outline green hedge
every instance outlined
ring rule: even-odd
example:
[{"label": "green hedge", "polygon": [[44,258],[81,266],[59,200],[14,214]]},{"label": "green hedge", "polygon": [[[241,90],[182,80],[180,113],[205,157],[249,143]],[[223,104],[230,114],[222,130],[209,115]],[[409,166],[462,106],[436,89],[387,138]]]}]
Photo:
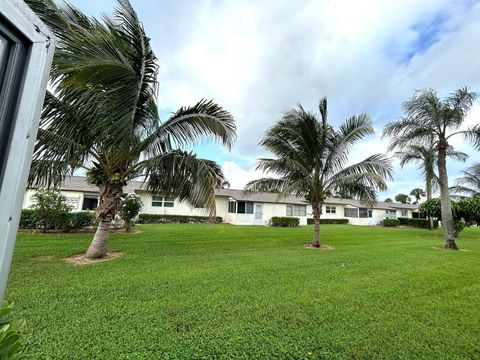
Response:
[{"label": "green hedge", "polygon": [[[428,229],[429,227],[429,221],[428,219],[418,218],[410,218],[400,217],[396,219],[398,219],[400,225],[404,225],[419,228],[424,228]],[[438,228],[438,220],[434,220],[433,223],[433,228]]]},{"label": "green hedge", "polygon": [[35,229],[37,226],[36,212],[32,209],[22,209],[20,219],[19,228],[22,229]]},{"label": "green hedge", "polygon": [[383,222],[383,226],[388,227],[395,227],[399,225],[400,223],[400,221],[396,219],[384,219]]},{"label": "green hedge", "polygon": [[300,224],[300,219],[295,217],[272,217],[270,222],[271,226],[278,227],[296,227]]},{"label": "green hedge", "polygon": [[[137,223],[144,224],[150,224],[173,223],[209,223],[211,219],[207,216],[189,216],[177,215],[155,214],[140,214]],[[222,223],[223,221],[222,217],[216,217],[216,223]]]},{"label": "green hedge", "polygon": [[[60,213],[48,229],[55,230],[67,231],[78,230],[87,227],[93,224],[94,218],[94,212],[86,211],[81,211],[83,212]],[[20,229],[35,229],[40,228],[41,219],[39,218],[36,209],[22,209],[19,226]]]},{"label": "green hedge", "polygon": [[[320,219],[320,224],[347,224],[349,223],[349,219],[343,218],[339,218],[341,219]],[[307,224],[310,225],[314,224],[314,219],[310,218],[307,219]]]}]

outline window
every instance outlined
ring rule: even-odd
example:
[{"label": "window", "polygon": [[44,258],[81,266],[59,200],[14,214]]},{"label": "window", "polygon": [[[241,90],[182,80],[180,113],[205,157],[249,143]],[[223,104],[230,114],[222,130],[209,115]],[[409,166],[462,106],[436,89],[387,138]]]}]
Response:
[{"label": "window", "polygon": [[396,219],[396,211],[394,210],[385,210],[385,215],[383,216],[387,219]]},{"label": "window", "polygon": [[359,211],[359,218],[371,218],[372,216],[372,210],[365,208],[360,208]]},{"label": "window", "polygon": [[286,216],[306,216],[306,206],[304,205],[287,205],[286,208]]},{"label": "window", "polygon": [[253,214],[253,202],[238,201],[237,204],[237,213],[244,214]]},{"label": "window", "polygon": [[408,211],[406,210],[401,210],[401,216],[404,217],[408,217]]},{"label": "window", "polygon": [[286,208],[286,216],[293,216],[293,206],[291,205],[287,205]]},{"label": "window", "polygon": [[236,202],[234,201],[229,201],[228,208],[228,212],[231,213],[236,213]]},{"label": "window", "polygon": [[162,207],[163,203],[163,197],[161,196],[152,196],[152,207]]},{"label": "window", "polygon": [[326,213],[329,214],[336,214],[336,206],[326,206]]},{"label": "window", "polygon": [[344,216],[347,217],[358,218],[358,208],[345,208],[344,211]]},{"label": "window", "polygon": [[152,198],[152,207],[174,207],[174,198],[172,197],[167,196],[153,195]]},{"label": "window", "polygon": [[253,214],[254,212],[254,204],[253,202],[239,201],[230,201],[229,203],[228,212],[230,213],[249,214]]}]

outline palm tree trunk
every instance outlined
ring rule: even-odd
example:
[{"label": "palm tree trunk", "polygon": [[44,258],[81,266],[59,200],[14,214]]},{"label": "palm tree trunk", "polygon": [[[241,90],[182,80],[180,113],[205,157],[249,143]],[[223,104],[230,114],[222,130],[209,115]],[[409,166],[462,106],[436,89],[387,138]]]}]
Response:
[{"label": "palm tree trunk", "polygon": [[97,218],[99,222],[95,235],[86,253],[86,258],[91,259],[101,258],[107,256],[108,246],[109,228],[119,208],[121,201],[121,196],[123,192],[122,187],[112,186],[110,184],[106,184],[100,188],[100,201],[97,210]]},{"label": "palm tree trunk", "polygon": [[[427,177],[426,184],[426,194],[427,200],[431,200],[432,198],[432,179],[428,178]],[[429,215],[428,214],[429,228],[431,230],[433,230],[433,218]]]},{"label": "palm tree trunk", "polygon": [[111,216],[108,215],[102,219],[99,219],[99,223],[93,239],[86,253],[86,258],[93,259],[105,257],[107,255],[108,245],[109,230],[112,220]]},{"label": "palm tree trunk", "polygon": [[322,204],[320,203],[312,203],[312,208],[314,223],[314,230],[312,246],[314,247],[318,247],[318,249],[321,245],[320,238],[320,220]]},{"label": "palm tree trunk", "polygon": [[447,144],[445,140],[441,141],[439,146],[438,161],[439,180],[441,199],[441,214],[442,226],[444,231],[445,247],[447,249],[459,250],[455,242],[455,236],[450,195],[449,193],[448,178],[446,166],[446,152]]}]

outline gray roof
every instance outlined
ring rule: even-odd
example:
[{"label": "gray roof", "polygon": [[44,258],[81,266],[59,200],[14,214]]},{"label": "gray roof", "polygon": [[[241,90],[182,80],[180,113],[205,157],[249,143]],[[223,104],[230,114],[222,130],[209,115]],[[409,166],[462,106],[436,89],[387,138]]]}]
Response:
[{"label": "gray roof", "polygon": [[215,189],[215,195],[220,196],[227,196],[232,198],[236,200],[247,201],[261,202],[272,203],[277,203],[300,204],[304,205],[307,203],[305,199],[300,197],[291,196],[283,197],[279,198],[278,194],[274,193],[260,192],[246,192],[242,190],[228,189]]},{"label": "gray roof", "polygon": [[[256,192],[246,192],[242,190],[228,189],[216,189],[214,193],[218,196],[227,196],[239,201],[251,201],[273,203],[300,204],[306,204],[307,202],[305,198],[292,196],[280,197],[276,193]],[[393,203],[378,202],[373,208],[395,210],[406,209],[415,210],[419,207],[413,204]],[[359,200],[336,198],[327,198],[324,202],[325,204],[354,206],[355,207],[365,207]]]},{"label": "gray roof", "polygon": [[[245,192],[244,190],[228,189],[215,189],[215,195],[233,198],[238,201],[248,201],[270,203],[297,204],[305,205],[307,202],[304,198],[295,196],[279,197],[277,193],[257,192]],[[76,176],[72,176],[65,179],[60,188],[64,190],[76,191],[83,192],[98,193],[99,190],[97,186],[87,183],[86,177]],[[374,208],[392,210],[403,210],[407,209],[414,210],[418,210],[418,205],[397,203],[392,203],[378,202]],[[324,203],[334,205],[343,205],[359,207],[366,207],[358,201],[352,199],[332,198],[327,198]],[[124,188],[124,193],[130,193],[136,191],[148,191],[143,181],[129,181]]]},{"label": "gray roof", "polygon": [[[97,186],[90,184],[86,181],[86,177],[76,176],[72,176],[70,177],[66,177],[62,183],[60,187],[61,190],[70,191],[97,193],[99,192],[99,188]],[[141,189],[143,182],[139,181],[130,181],[124,188],[125,193],[130,193]],[[37,187],[31,187],[34,188],[39,188]]]}]

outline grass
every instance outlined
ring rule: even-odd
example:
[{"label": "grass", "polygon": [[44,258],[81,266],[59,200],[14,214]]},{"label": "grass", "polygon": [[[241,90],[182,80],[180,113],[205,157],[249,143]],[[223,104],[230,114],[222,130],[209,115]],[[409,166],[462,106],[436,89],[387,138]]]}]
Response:
[{"label": "grass", "polygon": [[90,240],[90,234],[19,234],[6,298],[16,303],[15,316],[27,320],[26,345],[19,359],[167,359],[230,358],[347,359],[471,359],[480,357],[480,229],[465,229],[458,245],[469,251],[456,252],[433,249],[442,244],[441,232],[418,229],[395,229],[333,225],[321,225],[323,240],[336,248],[331,251],[304,250],[302,245],[311,239],[312,227],[290,228],[245,227],[225,225],[145,225],[136,227],[144,233],[135,235],[115,234],[111,236],[111,249],[125,252],[123,258],[86,266],[75,266],[65,263],[61,258],[85,250]]}]

